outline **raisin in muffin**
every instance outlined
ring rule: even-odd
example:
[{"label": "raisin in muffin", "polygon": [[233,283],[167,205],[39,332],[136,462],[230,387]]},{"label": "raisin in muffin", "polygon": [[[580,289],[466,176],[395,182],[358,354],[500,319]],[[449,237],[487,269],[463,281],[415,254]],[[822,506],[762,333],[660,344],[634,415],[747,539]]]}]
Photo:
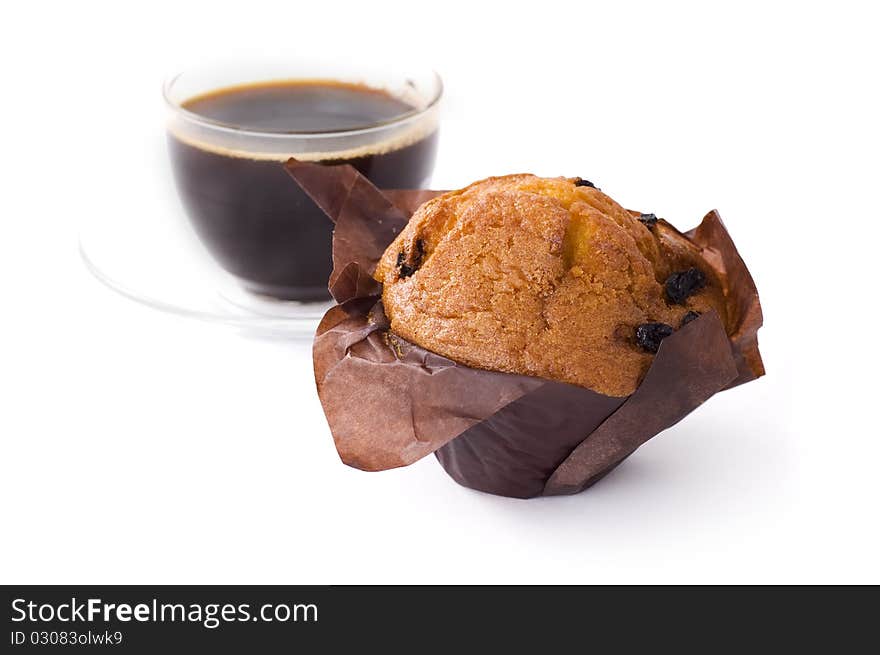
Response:
[{"label": "raisin in muffin", "polygon": [[536,376],[579,385],[610,396],[626,396],[636,390],[663,338],[703,312],[713,309],[726,321],[724,293],[717,278],[696,247],[667,224],[650,214],[630,213],[590,183],[579,178],[544,178],[522,174],[489,178],[457,191],[444,194],[422,205],[382,257],[374,275],[383,285],[383,304],[393,332],[422,347],[472,367]]}]

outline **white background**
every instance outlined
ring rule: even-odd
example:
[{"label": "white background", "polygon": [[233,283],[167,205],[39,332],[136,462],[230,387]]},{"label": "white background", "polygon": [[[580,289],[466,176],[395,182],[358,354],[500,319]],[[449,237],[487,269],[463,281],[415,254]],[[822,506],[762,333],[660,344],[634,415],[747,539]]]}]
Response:
[{"label": "white background", "polygon": [[[15,4],[5,9],[0,40],[2,143],[0,198],[0,582],[13,583],[707,582],[880,582],[878,514],[880,450],[876,420],[878,206],[878,22],[868,3],[692,3],[615,3],[214,2]],[[758,281],[767,320],[760,336],[768,377],[714,398],[683,422],[651,442],[596,487],[579,496],[521,501],[488,496],[456,486],[431,457],[403,470],[367,475],[339,463],[313,389],[308,344],[245,337],[233,331],[151,311],[110,292],[86,273],[77,255],[77,228],[90,216],[179,213],[164,152],[160,82],[178,69],[221,58],[297,56],[387,57],[431,63],[447,81],[441,147],[434,185],[450,189],[491,174],[517,172],[588,177],[627,206],[661,214],[684,229],[718,207]]]}]

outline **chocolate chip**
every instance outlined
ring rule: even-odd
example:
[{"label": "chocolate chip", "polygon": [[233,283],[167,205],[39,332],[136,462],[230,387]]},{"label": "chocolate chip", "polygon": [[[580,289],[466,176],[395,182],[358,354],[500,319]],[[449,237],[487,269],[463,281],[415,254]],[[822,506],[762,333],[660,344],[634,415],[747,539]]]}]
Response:
[{"label": "chocolate chip", "polygon": [[686,299],[704,287],[706,283],[706,279],[704,273],[700,270],[696,268],[691,268],[684,271],[676,272],[670,275],[667,279],[665,285],[666,295],[671,302],[677,304],[683,304]]},{"label": "chocolate chip", "polygon": [[652,213],[643,213],[639,216],[638,220],[643,223],[646,227],[651,228],[657,223],[658,219],[656,215]]},{"label": "chocolate chip", "polygon": [[396,263],[399,278],[405,278],[414,274],[421,265],[425,252],[425,247],[422,239],[417,239],[415,243],[415,250],[409,262],[405,251],[401,251],[397,256]]},{"label": "chocolate chip", "polygon": [[397,265],[399,278],[404,278],[408,277],[412,275],[416,272],[416,268],[410,265],[405,262],[405,253],[401,252],[398,256]]},{"label": "chocolate chip", "polygon": [[700,317],[702,315],[698,312],[694,311],[688,311],[683,317],[681,321],[681,325],[682,327],[687,324]]},{"label": "chocolate chip", "polygon": [[635,335],[635,340],[638,346],[648,352],[653,353],[657,352],[663,339],[673,334],[674,330],[671,326],[663,323],[655,322],[650,322],[636,326]]},{"label": "chocolate chip", "polygon": [[412,274],[410,268],[406,263],[406,253],[402,251],[398,253],[396,260],[396,267],[398,270],[398,277],[407,277]]},{"label": "chocolate chip", "polygon": [[588,180],[578,177],[573,184],[577,187],[584,187],[597,188],[593,183]]}]

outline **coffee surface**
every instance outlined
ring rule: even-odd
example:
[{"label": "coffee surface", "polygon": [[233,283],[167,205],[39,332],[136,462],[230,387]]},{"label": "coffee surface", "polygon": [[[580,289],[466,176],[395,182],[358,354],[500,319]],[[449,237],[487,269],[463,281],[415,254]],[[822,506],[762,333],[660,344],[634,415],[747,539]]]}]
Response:
[{"label": "coffee surface", "polygon": [[182,104],[183,108],[211,120],[247,130],[308,133],[349,130],[368,127],[395,119],[414,110],[413,106],[384,91],[357,84],[333,81],[288,81],[254,84],[225,88],[195,97]]}]

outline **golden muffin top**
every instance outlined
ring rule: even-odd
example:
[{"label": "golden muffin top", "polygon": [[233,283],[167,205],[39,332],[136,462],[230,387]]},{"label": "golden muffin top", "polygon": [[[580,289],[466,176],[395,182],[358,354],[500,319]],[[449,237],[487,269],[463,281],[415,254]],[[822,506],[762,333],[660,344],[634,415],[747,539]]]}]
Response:
[{"label": "golden muffin top", "polygon": [[383,304],[393,332],[422,347],[472,367],[536,376],[579,385],[610,396],[626,396],[635,390],[649,367],[661,339],[698,314],[714,308],[725,321],[724,296],[716,277],[695,246],[652,215],[633,214],[586,181],[575,178],[545,178],[522,174],[489,178],[432,199],[418,209],[407,226],[385,252],[374,274],[383,285]]}]

